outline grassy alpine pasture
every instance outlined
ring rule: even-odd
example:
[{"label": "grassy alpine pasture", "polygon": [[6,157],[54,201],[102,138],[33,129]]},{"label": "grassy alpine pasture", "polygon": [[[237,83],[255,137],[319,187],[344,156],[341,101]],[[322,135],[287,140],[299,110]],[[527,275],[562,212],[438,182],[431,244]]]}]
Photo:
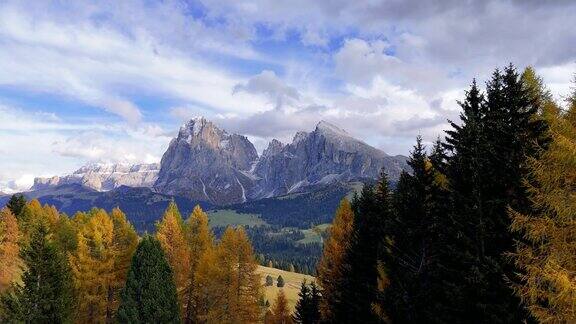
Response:
[{"label": "grassy alpine pasture", "polygon": [[258,214],[240,213],[233,210],[227,209],[222,210],[208,211],[209,223],[210,227],[225,227],[229,225],[235,226],[239,225],[243,225],[251,227],[255,226],[266,225],[266,222],[261,219]]},{"label": "grassy alpine pasture", "polygon": [[[291,311],[293,311],[297,302],[301,284],[305,279],[308,283],[315,281],[315,277],[298,273],[286,271],[274,268],[259,266],[257,272],[261,274],[262,283],[264,284],[266,276],[269,275],[275,280],[273,286],[264,286],[264,291],[265,299],[269,301],[272,308],[274,303],[274,302],[279,291],[282,289],[286,296]],[[285,284],[283,288],[276,287],[277,279],[280,274],[283,277]]]}]

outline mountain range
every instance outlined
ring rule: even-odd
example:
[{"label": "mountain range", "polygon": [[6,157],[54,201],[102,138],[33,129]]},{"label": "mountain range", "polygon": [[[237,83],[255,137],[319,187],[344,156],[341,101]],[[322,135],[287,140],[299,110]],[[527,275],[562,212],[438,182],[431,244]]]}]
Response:
[{"label": "mountain range", "polygon": [[82,167],[76,171],[69,175],[44,178],[35,178],[34,183],[30,190],[40,190],[52,188],[62,185],[69,184],[79,184],[85,187],[99,191],[108,191],[122,186],[139,187],[152,187],[157,179],[160,166],[158,163],[150,164],[136,164],[132,165],[126,164],[104,164],[94,163]]},{"label": "mountain range", "polygon": [[410,170],[403,155],[391,156],[353,137],[344,130],[326,121],[320,121],[312,132],[297,132],[290,143],[284,144],[274,138],[260,156],[248,138],[238,134],[230,134],[205,118],[199,117],[191,120],[184,124],[163,155],[160,164],[115,165],[91,164],[83,167],[69,175],[35,179],[32,191],[44,191],[66,184],[76,184],[98,191],[108,191],[122,186],[151,188],[155,192],[209,203],[213,205],[228,205],[281,196],[294,193],[311,192],[335,183],[363,182],[378,178],[382,169],[386,171],[391,181],[396,181],[403,170]]}]

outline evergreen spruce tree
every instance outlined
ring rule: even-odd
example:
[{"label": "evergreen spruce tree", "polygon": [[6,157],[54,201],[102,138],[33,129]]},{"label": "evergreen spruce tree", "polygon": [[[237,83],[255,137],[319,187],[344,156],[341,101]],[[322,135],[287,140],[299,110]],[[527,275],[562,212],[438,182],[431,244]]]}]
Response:
[{"label": "evergreen spruce tree", "polygon": [[299,298],[295,306],[295,311],[293,317],[294,322],[302,324],[309,323],[310,314],[309,313],[311,301],[310,291],[308,286],[305,281],[302,282],[299,294],[298,293]]},{"label": "evergreen spruce tree", "polygon": [[15,283],[7,294],[2,296],[2,312],[0,320],[7,323],[21,322],[32,323],[65,323],[71,321],[72,308],[74,301],[72,279],[66,258],[58,251],[54,242],[50,241],[47,229],[40,225],[32,231],[28,245],[23,248],[20,256],[23,261],[25,270],[22,276],[21,283]]},{"label": "evergreen spruce tree", "polygon": [[315,281],[313,281],[310,286],[310,297],[309,310],[308,315],[309,313],[309,319],[308,323],[320,323],[321,317],[320,308],[321,298],[321,294]]},{"label": "evergreen spruce tree", "polygon": [[280,274],[277,279],[277,287],[281,287],[280,288],[284,287],[284,280],[282,276]]},{"label": "evergreen spruce tree", "polygon": [[340,298],[336,300],[333,314],[329,317],[324,317],[323,321],[334,323],[348,323],[355,322],[372,323],[378,320],[377,313],[374,309],[378,302],[378,292],[379,276],[378,269],[381,237],[384,235],[386,223],[392,218],[387,176],[384,172],[376,190],[371,185],[365,185],[360,196],[355,197],[353,202],[354,220],[352,237],[350,245],[344,258],[343,266],[344,272]]},{"label": "evergreen spruce tree", "polygon": [[22,212],[27,202],[25,197],[21,194],[13,194],[6,205],[7,208],[11,210],[12,214],[18,218]]},{"label": "evergreen spruce tree", "polygon": [[299,294],[299,298],[296,304],[293,319],[295,323],[306,324],[315,324],[320,322],[320,313],[319,308],[320,298],[320,294],[315,283],[313,282],[308,286],[305,281],[301,283],[301,288]]},{"label": "evergreen spruce tree", "polygon": [[531,207],[522,181],[527,172],[526,159],[538,155],[537,144],[546,142],[545,131],[547,127],[537,113],[542,109],[532,97],[513,66],[508,66],[503,73],[496,70],[487,85],[486,98],[481,94],[475,82],[467,93],[466,100],[460,104],[463,109],[460,126],[452,122],[453,130],[447,132],[446,147],[450,154],[447,162],[446,173],[450,188],[451,212],[446,219],[450,220],[444,227],[444,232],[450,236],[442,250],[444,254],[451,256],[453,260],[443,265],[442,279],[445,294],[451,299],[442,304],[444,311],[437,312],[448,322],[512,323],[527,320],[527,315],[508,283],[514,280],[516,270],[505,254],[513,249],[514,236],[509,231],[511,221],[507,211],[509,206],[523,211]]},{"label": "evergreen spruce tree", "polygon": [[171,268],[158,241],[151,236],[145,236],[139,244],[134,254],[128,275],[126,284],[121,294],[121,302],[117,314],[117,321],[123,323],[180,323],[179,309],[176,289]]},{"label": "evergreen spruce tree", "polygon": [[442,229],[439,225],[439,217],[443,216],[445,193],[438,181],[436,172],[422,142],[422,138],[418,137],[417,142],[408,161],[412,171],[411,175],[406,172],[402,173],[393,197],[394,213],[385,226],[380,255],[388,284],[380,295],[380,308],[387,317],[395,322],[420,322],[433,320],[436,311],[435,305],[438,301],[435,293],[442,289],[439,283],[441,236]]}]

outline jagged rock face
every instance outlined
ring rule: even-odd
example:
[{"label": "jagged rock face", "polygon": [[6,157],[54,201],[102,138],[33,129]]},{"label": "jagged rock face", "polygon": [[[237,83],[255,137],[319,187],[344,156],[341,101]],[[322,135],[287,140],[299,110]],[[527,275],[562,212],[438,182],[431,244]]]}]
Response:
[{"label": "jagged rock face", "polygon": [[409,170],[406,158],[401,156],[393,157],[352,137],[343,130],[327,122],[320,122],[312,133],[298,132],[295,136],[291,144],[284,146],[272,141],[254,169],[254,174],[258,180],[254,190],[251,194],[250,198],[254,199],[281,195],[293,192],[311,190],[315,186],[325,185],[335,181],[345,182],[366,179],[377,179],[383,167],[392,180],[397,180],[402,170]]},{"label": "jagged rock face", "polygon": [[31,190],[41,190],[66,184],[80,184],[86,187],[99,191],[108,191],[122,186],[137,187],[151,187],[155,182],[157,178],[160,166],[157,162],[153,164],[137,164],[133,165],[121,164],[93,164],[84,166],[73,173],[73,174],[60,177],[56,176],[48,178],[35,178]]},{"label": "jagged rock face", "polygon": [[277,140],[272,140],[261,156],[258,156],[254,147],[247,138],[234,134],[230,135],[202,117],[190,121],[181,128],[177,137],[173,139],[162,159],[160,172],[155,187],[158,191],[168,194],[182,196],[221,205],[243,202],[247,200],[278,196],[289,193],[306,191],[338,181],[345,182],[378,178],[382,167],[386,170],[392,180],[397,180],[401,171],[409,169],[406,163],[406,158],[401,156],[393,157],[352,137],[342,129],[326,122],[320,122],[313,132],[297,132],[291,144],[285,145]]},{"label": "jagged rock face", "polygon": [[155,188],[164,193],[181,196],[196,200],[207,201],[221,205],[245,201],[254,183],[248,175],[251,167],[258,157],[256,150],[253,145],[246,137],[235,134],[229,134],[203,118],[196,118],[182,126],[177,137],[171,141],[168,150],[164,153],[158,178],[155,184]]}]

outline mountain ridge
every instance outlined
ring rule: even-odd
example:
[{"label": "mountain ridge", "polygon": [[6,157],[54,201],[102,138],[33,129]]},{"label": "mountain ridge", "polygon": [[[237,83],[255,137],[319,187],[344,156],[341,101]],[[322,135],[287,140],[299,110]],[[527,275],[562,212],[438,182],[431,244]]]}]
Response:
[{"label": "mountain ridge", "polygon": [[123,186],[151,188],[154,192],[181,197],[196,201],[203,201],[216,205],[227,205],[301,192],[313,191],[335,182],[371,181],[378,178],[383,168],[394,183],[402,171],[409,171],[405,156],[392,156],[352,136],[344,129],[324,120],[320,121],[311,132],[297,131],[290,143],[283,143],[273,138],[260,156],[247,136],[227,132],[203,117],[196,117],[183,124],[163,155],[160,163],[131,165],[121,164],[110,165],[98,164],[87,165],[69,175],[46,178],[36,178],[31,190],[46,190],[65,184],[78,184],[99,191],[109,191]]}]

